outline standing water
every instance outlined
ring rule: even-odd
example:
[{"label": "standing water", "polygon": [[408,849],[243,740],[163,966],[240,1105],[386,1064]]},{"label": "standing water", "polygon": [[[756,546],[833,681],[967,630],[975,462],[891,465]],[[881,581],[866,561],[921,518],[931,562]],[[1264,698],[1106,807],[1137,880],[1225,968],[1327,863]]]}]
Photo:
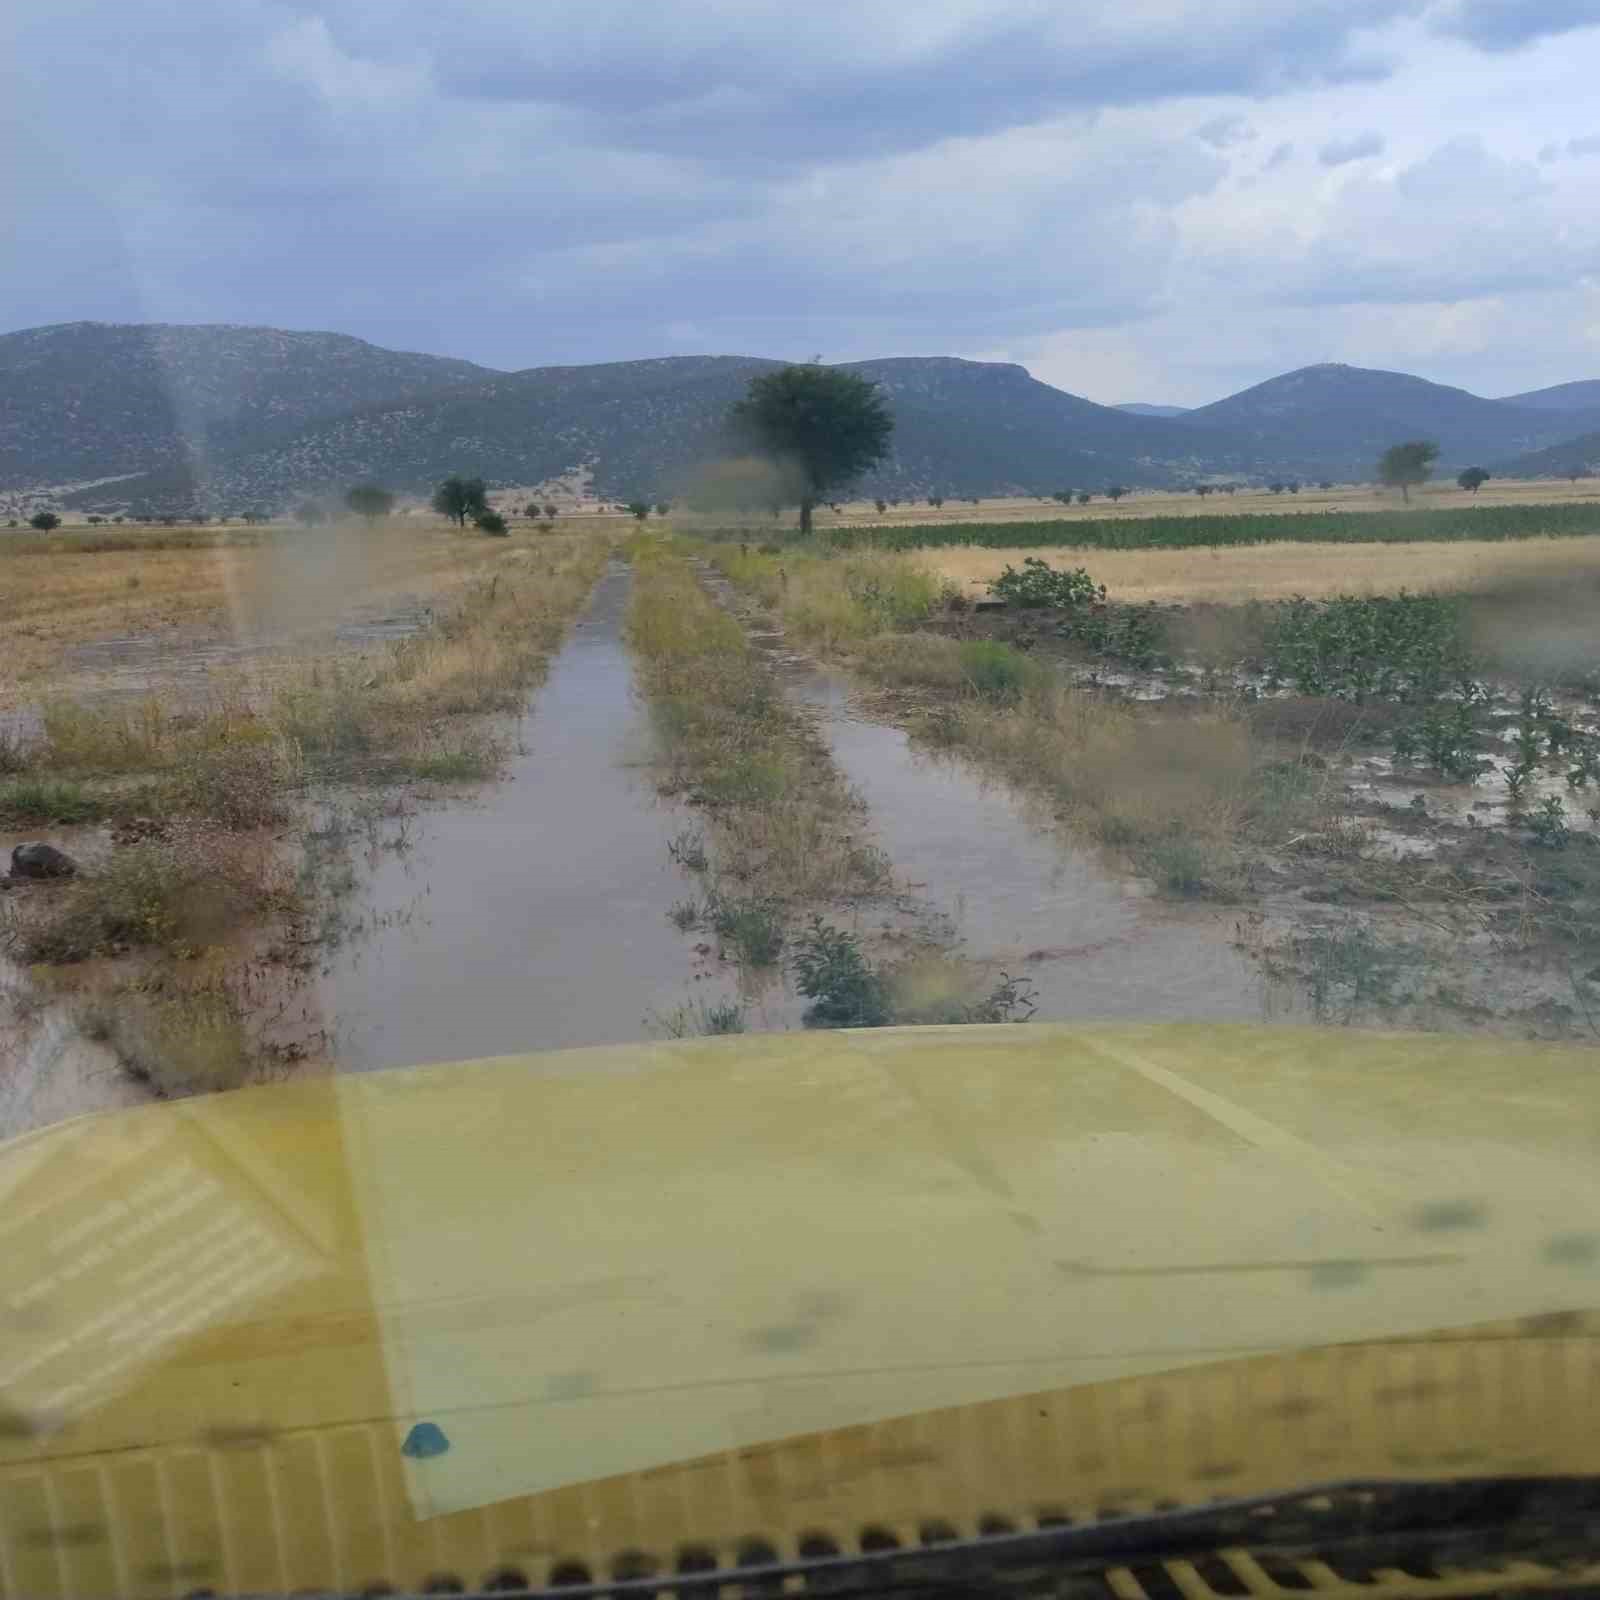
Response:
[{"label": "standing water", "polygon": [[1091,852],[1068,845],[1046,819],[1010,788],[984,780],[964,761],[918,754],[903,728],[858,716],[841,681],[816,670],[789,676],[794,692],[817,709],[836,764],[869,805],[878,840],[906,886],[954,922],[962,955],[1035,985],[1038,1020],[1105,1018],[1180,1020],[1260,1019],[1268,1002],[1259,970],[1230,940],[1228,924],[1213,911],[1190,911],[1164,904],[1143,886],[1108,872]]},{"label": "standing water", "polygon": [[627,568],[614,564],[602,580],[519,729],[521,751],[504,782],[487,786],[478,804],[441,808],[418,817],[410,849],[381,855],[358,896],[365,930],[333,953],[320,996],[338,1067],[355,1070],[640,1039],[650,1033],[649,1018],[681,1004],[695,972],[693,943],[669,924],[666,910],[685,890],[667,843],[683,822],[655,796],[647,775],[648,731],[634,698],[621,630],[631,579]]}]

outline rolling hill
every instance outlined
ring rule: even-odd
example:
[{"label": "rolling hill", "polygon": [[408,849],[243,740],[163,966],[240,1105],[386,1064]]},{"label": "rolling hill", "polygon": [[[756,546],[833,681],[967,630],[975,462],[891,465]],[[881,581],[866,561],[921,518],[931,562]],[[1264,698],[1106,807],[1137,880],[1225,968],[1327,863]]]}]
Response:
[{"label": "rolling hill", "polygon": [[[756,356],[691,356],[502,372],[447,358],[388,351],[343,335],[228,326],[137,326],[73,323],[0,336],[0,491],[14,505],[30,498],[87,511],[149,513],[281,509],[304,495],[339,492],[363,478],[418,492],[454,471],[482,476],[493,485],[539,485],[584,468],[603,497],[676,495],[694,469],[730,449],[724,419],[751,376],[779,364]],[[1440,470],[1553,455],[1600,428],[1599,382],[1569,384],[1495,401],[1404,374],[1334,365],[1304,367],[1195,410],[1148,405],[1103,406],[1038,381],[1019,365],[922,356],[847,364],[882,385],[897,417],[891,457],[858,489],[890,496],[1028,494],[1112,484],[1168,488],[1216,478],[1368,480],[1380,451],[1403,438],[1430,437],[1441,443]]]},{"label": "rolling hill", "polygon": [[1562,441],[1541,451],[1531,452],[1497,464],[1493,469],[1499,476],[1532,478],[1551,477],[1587,477],[1600,476],[1600,429]]},{"label": "rolling hill", "polygon": [[1600,380],[1579,380],[1502,398],[1501,403],[1551,411],[1600,410]]},{"label": "rolling hill", "polygon": [[464,361],[385,350],[349,336],[233,326],[120,325],[83,322],[36,328],[0,336],[0,489],[54,486],[172,467],[213,452],[252,448],[275,434],[367,404],[488,377],[488,370]]},{"label": "rolling hill", "polygon": [[[1544,448],[1580,430],[1591,413],[1581,410],[1558,411],[1488,399],[1406,374],[1323,363],[1290,372],[1183,415],[1177,424],[1198,429],[1218,429],[1248,447],[1253,471],[1358,481],[1370,478],[1377,458],[1386,447],[1404,439],[1429,438],[1440,444],[1439,473]],[[1592,425],[1600,428],[1600,410],[1594,411]]]},{"label": "rolling hill", "polygon": [[[301,494],[334,491],[369,478],[401,490],[420,491],[452,472],[469,472],[493,483],[535,485],[587,466],[597,493],[609,498],[675,493],[695,467],[729,450],[724,418],[752,375],[780,364],[748,357],[675,357],[580,367],[536,368],[356,409],[162,464],[147,475],[72,491],[66,501],[81,509],[199,507],[213,510],[282,506]],[[1039,383],[1020,366],[945,358],[900,358],[847,365],[882,385],[897,417],[891,457],[859,486],[864,493],[973,495],[1127,484],[1172,485],[1241,466],[1243,456],[1222,434],[1200,440],[1174,422],[1130,416]]]}]

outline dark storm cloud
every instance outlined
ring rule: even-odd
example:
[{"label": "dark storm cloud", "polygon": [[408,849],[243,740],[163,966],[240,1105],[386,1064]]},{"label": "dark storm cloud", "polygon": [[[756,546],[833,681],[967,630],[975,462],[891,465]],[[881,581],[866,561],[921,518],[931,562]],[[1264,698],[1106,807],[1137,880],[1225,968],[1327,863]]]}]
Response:
[{"label": "dark storm cloud", "polygon": [[1439,31],[1459,36],[1481,49],[1500,51],[1515,49],[1540,38],[1600,25],[1600,0],[1456,0],[1436,16],[1434,24]]},{"label": "dark storm cloud", "polygon": [[1355,31],[1422,10],[1421,0],[1303,0],[1292,8],[1265,0],[1219,8],[1131,1],[1110,15],[1033,0],[918,0],[815,0],[802,11],[770,0],[713,0],[693,8],[644,0],[544,0],[533,25],[525,5],[482,0],[443,10],[431,4],[330,0],[318,9],[345,48],[382,56],[403,38],[429,52],[441,90],[459,98],[559,106],[575,127],[608,144],[738,164],[789,164],[899,152],[942,138],[981,135],[1081,109],[1134,104],[1173,96],[1280,92],[1293,85],[1382,75],[1386,68],[1351,49]]}]

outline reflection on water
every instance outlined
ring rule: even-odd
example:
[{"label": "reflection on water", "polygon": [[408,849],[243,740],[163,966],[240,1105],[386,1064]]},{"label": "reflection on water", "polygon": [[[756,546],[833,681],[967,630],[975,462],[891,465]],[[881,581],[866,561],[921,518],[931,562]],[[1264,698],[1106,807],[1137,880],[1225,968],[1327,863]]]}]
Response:
[{"label": "reflection on water", "polygon": [[716,991],[716,981],[695,982],[694,940],[672,928],[665,913],[690,890],[669,859],[667,843],[684,819],[654,796],[646,770],[647,731],[635,700],[621,628],[631,578],[625,567],[611,567],[519,729],[521,747],[505,782],[488,786],[476,800],[424,813],[413,822],[412,848],[380,857],[359,895],[367,933],[334,953],[321,996],[340,1067],[360,1069],[638,1039],[650,1033],[646,1018],[681,1005],[687,992]]}]

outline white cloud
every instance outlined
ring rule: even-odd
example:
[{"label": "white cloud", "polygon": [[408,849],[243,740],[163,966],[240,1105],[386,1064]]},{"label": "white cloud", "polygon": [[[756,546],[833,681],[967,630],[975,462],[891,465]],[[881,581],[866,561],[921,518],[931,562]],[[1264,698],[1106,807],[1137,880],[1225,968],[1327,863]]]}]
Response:
[{"label": "white cloud", "polygon": [[1329,167],[1338,166],[1374,157],[1383,153],[1386,147],[1386,141],[1380,133],[1370,130],[1359,134],[1330,140],[1319,149],[1318,158],[1322,165]]}]

